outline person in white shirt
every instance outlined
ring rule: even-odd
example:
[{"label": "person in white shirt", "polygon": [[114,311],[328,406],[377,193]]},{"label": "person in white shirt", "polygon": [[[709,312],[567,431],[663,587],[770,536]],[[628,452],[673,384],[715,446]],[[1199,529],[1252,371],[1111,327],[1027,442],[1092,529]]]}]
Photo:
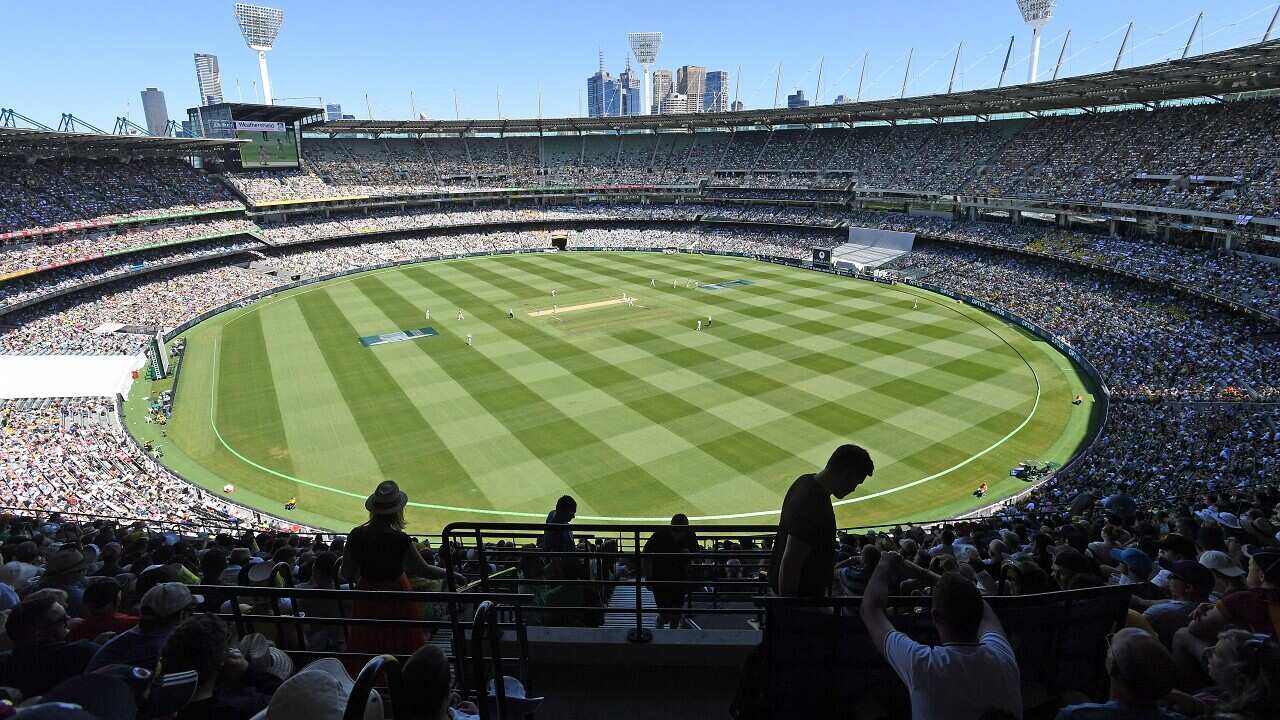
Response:
[{"label": "person in white shirt", "polygon": [[873,645],[878,648],[909,691],[913,720],[976,719],[992,711],[998,711],[1016,718],[1022,717],[1019,671],[1015,655],[995,614],[972,583],[957,573],[943,573],[935,583],[931,614],[942,644],[935,647],[918,643],[893,628],[885,612],[891,580],[897,581],[901,567],[901,556],[895,552],[884,553],[871,578],[859,609]]}]

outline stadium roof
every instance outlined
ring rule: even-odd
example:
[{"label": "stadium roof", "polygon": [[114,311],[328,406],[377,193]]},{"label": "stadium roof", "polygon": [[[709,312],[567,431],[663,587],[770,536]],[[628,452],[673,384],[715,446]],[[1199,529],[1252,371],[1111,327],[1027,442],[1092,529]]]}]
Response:
[{"label": "stadium roof", "polygon": [[206,109],[229,108],[233,119],[243,121],[278,122],[288,124],[316,115],[323,115],[325,109],[314,107],[253,104],[249,103],[235,103],[227,102],[202,107]]},{"label": "stadium roof", "polygon": [[242,141],[234,139],[227,140],[158,136],[63,132],[48,130],[0,127],[0,155],[124,155],[128,156],[147,155],[168,155],[173,156],[196,155],[218,151],[237,145]]},{"label": "stadium roof", "polygon": [[887,121],[1022,113],[1162,101],[1280,88],[1280,39],[1212,53],[1148,65],[1037,83],[942,94],[790,109],[767,109],[720,113],[580,118],[472,120],[343,120],[311,123],[304,127],[310,132],[387,134],[491,132],[508,133],[594,131],[793,125]]}]

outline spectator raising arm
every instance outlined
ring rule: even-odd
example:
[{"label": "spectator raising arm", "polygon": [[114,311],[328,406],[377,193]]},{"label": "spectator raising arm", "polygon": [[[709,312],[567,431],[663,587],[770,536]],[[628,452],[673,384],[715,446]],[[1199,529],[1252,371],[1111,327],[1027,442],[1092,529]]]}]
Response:
[{"label": "spectator raising arm", "polygon": [[883,554],[869,581],[860,606],[860,615],[867,629],[873,646],[883,652],[886,637],[894,630],[886,615],[886,610],[891,578],[896,577],[902,562],[901,555],[893,550]]}]

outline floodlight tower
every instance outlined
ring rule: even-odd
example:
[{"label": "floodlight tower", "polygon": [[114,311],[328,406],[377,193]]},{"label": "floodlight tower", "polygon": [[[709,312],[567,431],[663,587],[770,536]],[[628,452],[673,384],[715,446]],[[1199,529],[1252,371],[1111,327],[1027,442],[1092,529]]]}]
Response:
[{"label": "floodlight tower", "polygon": [[642,95],[643,115],[651,114],[651,92],[650,67],[656,60],[662,38],[662,32],[634,32],[628,34],[631,49],[642,69]]},{"label": "floodlight tower", "polygon": [[1037,82],[1041,37],[1041,29],[1050,21],[1056,4],[1056,0],[1017,0],[1018,7],[1025,21],[1032,29],[1031,53],[1029,62],[1028,83],[1033,83]]},{"label": "floodlight tower", "polygon": [[235,3],[235,14],[243,36],[250,48],[258,52],[258,56],[265,104],[272,105],[272,95],[266,59],[266,52],[272,49],[279,32],[283,17],[283,11],[279,9],[241,3]]}]

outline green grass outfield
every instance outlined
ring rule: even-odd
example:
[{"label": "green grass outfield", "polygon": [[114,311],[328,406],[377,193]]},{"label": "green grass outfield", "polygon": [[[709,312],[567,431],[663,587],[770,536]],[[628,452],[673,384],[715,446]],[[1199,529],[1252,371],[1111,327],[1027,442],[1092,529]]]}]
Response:
[{"label": "green grass outfield", "polygon": [[[234,482],[236,500],[279,513],[284,500],[296,495],[300,508],[289,515],[304,523],[342,530],[364,519],[363,499],[382,478],[396,479],[410,496],[410,529],[432,533],[453,520],[540,521],[562,493],[577,497],[580,520],[667,519],[676,512],[720,522],[775,522],[782,495],[796,475],[818,468],[837,444],[852,441],[869,448],[877,467],[874,477],[836,509],[843,526],[948,517],[1027,487],[1007,473],[1020,460],[1067,460],[1087,435],[1093,402],[1084,378],[1065,357],[1021,329],[969,306],[907,286],[888,286],[736,258],[635,253],[562,253],[501,256],[434,262],[369,272],[285,292],[203,322],[189,331],[175,415],[165,428],[140,420],[150,383],[136,383],[126,413],[132,431],[164,449],[166,465],[214,491]],[[427,325],[437,336],[365,348],[358,338]],[[743,279],[751,284],[717,290],[672,286],[672,279],[708,284]],[[566,308],[619,298],[625,292],[638,300],[571,311]],[[971,495],[982,480],[992,489],[983,502]],[[560,315],[531,315],[551,308],[553,287]],[[710,315],[715,323],[698,333],[694,322]],[[1074,394],[1086,395],[1085,405],[1071,406]]]}]

